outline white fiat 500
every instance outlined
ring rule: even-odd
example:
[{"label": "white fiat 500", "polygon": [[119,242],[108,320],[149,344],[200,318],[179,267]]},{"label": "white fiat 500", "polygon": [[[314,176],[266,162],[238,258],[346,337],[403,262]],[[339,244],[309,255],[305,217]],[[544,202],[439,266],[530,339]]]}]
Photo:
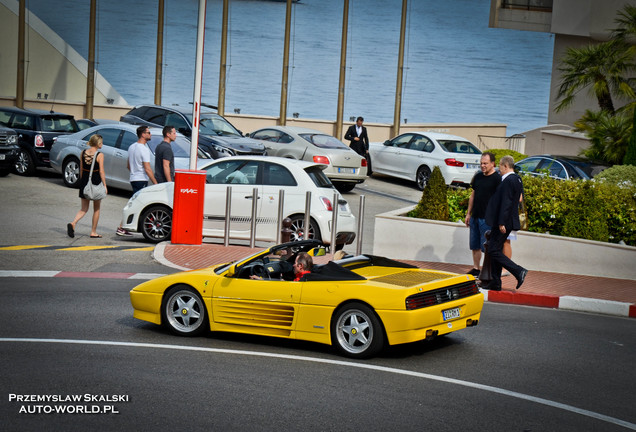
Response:
[{"label": "white fiat 500", "polygon": [[458,136],[432,132],[407,132],[383,143],[370,143],[369,149],[372,172],[415,181],[418,188],[422,191],[427,184],[431,173],[435,166],[439,167],[447,185],[462,186],[468,186],[480,166],[481,151],[466,139]]},{"label": "white fiat 500", "polygon": [[[304,238],[305,227],[304,220],[306,192],[311,191],[309,238],[329,243],[331,239],[332,213],[334,206],[338,206],[336,245],[351,244],[355,238],[356,220],[348,205],[323,172],[327,165],[322,164],[275,157],[251,156],[234,156],[219,159],[201,166],[200,170],[206,171],[203,230],[203,237],[224,237],[225,215],[227,187],[232,187],[231,204],[230,237],[234,239],[250,239],[253,193],[257,188],[256,225],[256,240],[275,241],[281,225],[278,219],[279,191],[284,190],[283,217],[292,219],[291,240],[299,240]],[[141,232],[149,241],[158,242],[170,239],[172,228],[172,214],[175,183],[162,183],[144,188],[132,196],[123,210],[123,228],[133,232]],[[334,203],[334,193],[338,198]]]}]

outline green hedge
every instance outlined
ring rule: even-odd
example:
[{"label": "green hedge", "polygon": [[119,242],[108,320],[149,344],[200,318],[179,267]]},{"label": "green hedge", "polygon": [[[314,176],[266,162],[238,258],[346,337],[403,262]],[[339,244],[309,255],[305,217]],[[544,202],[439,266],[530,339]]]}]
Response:
[{"label": "green hedge", "polygon": [[[624,183],[619,185],[609,182],[587,181],[566,181],[540,177],[523,176],[524,195],[528,212],[528,231],[617,243],[622,242],[636,247],[636,186]],[[448,189],[449,221],[463,221],[467,210],[468,200],[471,190]]]}]

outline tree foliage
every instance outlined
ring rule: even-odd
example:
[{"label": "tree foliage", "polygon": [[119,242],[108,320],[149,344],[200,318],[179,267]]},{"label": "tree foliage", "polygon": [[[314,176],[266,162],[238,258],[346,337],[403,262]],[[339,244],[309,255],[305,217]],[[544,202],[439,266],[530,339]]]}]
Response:
[{"label": "tree foliage", "polygon": [[423,190],[421,199],[413,211],[409,212],[409,216],[419,218],[447,221],[449,218],[449,210],[447,194],[447,186],[443,176],[439,167],[435,166],[432,172],[427,185]]}]

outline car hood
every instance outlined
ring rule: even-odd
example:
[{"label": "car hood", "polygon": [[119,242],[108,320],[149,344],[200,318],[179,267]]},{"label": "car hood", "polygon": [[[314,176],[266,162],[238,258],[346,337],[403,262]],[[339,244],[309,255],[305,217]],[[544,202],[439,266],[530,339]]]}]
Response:
[{"label": "car hood", "polygon": [[242,152],[264,152],[265,147],[262,143],[251,138],[236,136],[221,136],[203,135],[208,139],[213,142],[236,150]]}]

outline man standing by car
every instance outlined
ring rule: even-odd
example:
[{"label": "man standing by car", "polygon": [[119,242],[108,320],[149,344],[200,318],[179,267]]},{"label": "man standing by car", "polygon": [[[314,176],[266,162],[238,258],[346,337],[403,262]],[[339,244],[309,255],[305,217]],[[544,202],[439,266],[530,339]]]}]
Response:
[{"label": "man standing by car", "polygon": [[467,273],[477,277],[480,275],[480,266],[482,255],[484,251],[485,233],[492,228],[485,221],[486,210],[489,200],[494,194],[501,181],[501,176],[495,171],[495,157],[493,153],[487,152],[482,154],[480,162],[480,166],[481,172],[476,173],[471,182],[472,191],[469,199],[467,215],[464,222],[470,231],[469,238],[469,246],[472,252],[473,262],[473,268]]},{"label": "man standing by car", "polygon": [[366,127],[363,126],[364,117],[357,117],[356,124],[349,127],[345,135],[345,139],[350,141],[350,148],[357,152],[360,155],[366,158],[368,158],[369,141]]},{"label": "man standing by car", "polygon": [[161,143],[157,147],[155,151],[155,176],[157,183],[170,182],[174,181],[174,156],[171,143],[176,140],[176,130],[174,126],[165,126],[162,131],[163,139]]},{"label": "man standing by car", "polygon": [[514,159],[510,156],[503,156],[500,161],[500,171],[502,175],[502,180],[495,193],[489,201],[486,212],[486,223],[492,227],[490,236],[487,242],[487,250],[490,257],[491,264],[492,280],[482,288],[497,291],[501,291],[501,279],[502,267],[509,271],[517,280],[516,290],[523,284],[528,271],[515,263],[503,253],[503,246],[511,231],[520,229],[518,209],[520,198],[523,191],[522,179],[514,171]]},{"label": "man standing by car", "polygon": [[[127,167],[131,173],[129,177],[133,192],[133,194],[147,186],[149,179],[154,184],[158,184],[154,176],[150,163],[150,158],[151,152],[146,143],[151,140],[151,132],[147,126],[139,126],[136,131],[138,137],[138,141],[132,144],[128,149],[128,160]],[[122,227],[123,221],[121,222],[115,233],[120,236],[132,236],[132,233]]]}]

